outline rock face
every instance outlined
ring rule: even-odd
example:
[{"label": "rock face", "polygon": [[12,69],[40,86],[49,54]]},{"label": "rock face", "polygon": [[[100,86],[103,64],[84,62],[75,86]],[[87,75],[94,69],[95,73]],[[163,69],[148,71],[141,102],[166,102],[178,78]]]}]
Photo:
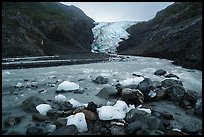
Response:
[{"label": "rock face", "polygon": [[86,53],[91,51],[91,44],[93,40],[93,34],[91,29],[94,27],[93,20],[84,14],[84,12],[73,5],[69,6],[64,5],[60,3],[50,2],[6,2],[2,4],[2,57],[30,56],[49,55],[63,55],[71,53]]},{"label": "rock face", "polygon": [[126,54],[144,56],[163,58],[169,59],[174,61],[173,64],[180,65],[186,68],[190,68],[202,70],[202,2],[177,2],[158,12],[154,18],[148,21],[141,22],[128,28],[127,30],[130,35],[128,39],[123,41],[118,44],[120,45],[117,49],[119,54]]}]

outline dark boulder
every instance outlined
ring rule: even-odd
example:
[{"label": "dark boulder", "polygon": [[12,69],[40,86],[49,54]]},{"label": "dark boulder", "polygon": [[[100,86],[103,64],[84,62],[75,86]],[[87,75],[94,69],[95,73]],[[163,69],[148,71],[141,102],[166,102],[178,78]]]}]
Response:
[{"label": "dark boulder", "polygon": [[166,74],[168,75],[164,75],[164,77],[169,78],[175,77],[175,78],[179,79],[179,77],[177,75],[173,74]]},{"label": "dark boulder", "polygon": [[172,79],[166,79],[162,81],[161,84],[163,87],[168,87],[172,86],[177,85],[183,86],[183,83],[180,81]]},{"label": "dark boulder", "polygon": [[166,92],[170,100],[177,102],[180,102],[182,99],[186,91],[185,90],[182,86],[178,85],[174,85],[166,89]]},{"label": "dark boulder", "polygon": [[57,129],[50,134],[52,135],[77,135],[78,134],[78,130],[76,126],[73,124],[72,125],[64,126]]},{"label": "dark boulder", "polygon": [[108,99],[117,95],[118,93],[118,92],[115,87],[109,86],[111,87],[105,87],[95,95],[102,98],[104,98]]},{"label": "dark boulder", "polygon": [[132,103],[136,105],[136,106],[143,103],[144,101],[144,96],[142,92],[138,89],[136,89],[124,88],[121,93],[121,97],[126,101],[130,103]]},{"label": "dark boulder", "polygon": [[106,78],[102,76],[99,76],[95,78],[97,79],[93,80],[95,82],[93,83],[102,84],[106,84],[108,82],[108,78]]},{"label": "dark boulder", "polygon": [[46,104],[46,102],[40,98],[36,96],[30,96],[30,97],[23,101],[21,105],[21,106],[24,111],[35,112],[39,112],[36,110],[36,106],[40,104]]},{"label": "dark boulder", "polygon": [[7,127],[15,125],[20,123],[21,122],[21,118],[20,117],[12,116],[8,116],[4,121],[4,125]]},{"label": "dark boulder", "polygon": [[166,73],[166,71],[161,69],[160,69],[156,71],[155,70],[154,75],[165,75]]},{"label": "dark boulder", "polygon": [[26,134],[29,135],[43,135],[44,133],[43,134],[43,129],[38,127],[30,127],[26,130]]}]

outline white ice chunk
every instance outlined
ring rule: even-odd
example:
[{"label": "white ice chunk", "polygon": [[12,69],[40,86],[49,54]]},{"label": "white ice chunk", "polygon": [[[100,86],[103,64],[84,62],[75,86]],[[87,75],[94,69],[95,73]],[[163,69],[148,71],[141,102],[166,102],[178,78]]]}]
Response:
[{"label": "white ice chunk", "polygon": [[71,115],[66,118],[67,120],[67,125],[66,123],[67,126],[73,124],[76,126],[79,132],[84,132],[88,130],[87,125],[85,118],[85,117],[84,113],[80,112],[78,113],[74,114],[76,115]]},{"label": "white ice chunk", "polygon": [[12,74],[8,71],[5,71],[6,74]]},{"label": "white ice chunk", "polygon": [[51,109],[52,109],[50,105],[48,104],[40,104],[36,106],[37,111],[41,114],[43,115],[47,115],[47,112]]},{"label": "white ice chunk", "polygon": [[145,79],[142,77],[137,77],[135,78],[131,78],[118,82],[123,86],[125,86],[133,84],[137,85],[142,81]]},{"label": "white ice chunk", "polygon": [[55,100],[59,102],[62,102],[66,101],[66,97],[64,95],[60,94],[55,96]]},{"label": "white ice chunk", "polygon": [[66,81],[65,81],[60,84],[59,85],[57,89],[58,91],[63,90],[67,91],[74,90],[78,90],[79,89],[79,85],[77,83]]},{"label": "white ice chunk", "polygon": [[149,96],[152,98],[156,96],[156,92],[152,90],[151,90],[148,95]]},{"label": "white ice chunk", "polygon": [[21,83],[17,83],[17,85],[15,85],[15,87],[20,88],[24,85]]},{"label": "white ice chunk", "polygon": [[141,109],[142,105],[140,105],[136,108],[139,110],[144,111],[148,113],[151,113],[151,109],[142,108]]},{"label": "white ice chunk", "polygon": [[73,106],[74,107],[85,106],[86,108],[88,104],[82,103],[81,103],[78,101],[72,98],[69,100],[68,100]]},{"label": "white ice chunk", "polygon": [[177,131],[181,132],[181,129],[175,128],[171,130],[176,131]]},{"label": "white ice chunk", "polygon": [[48,127],[48,132],[52,132],[56,129],[56,125],[54,125],[50,124]]},{"label": "white ice chunk", "polygon": [[128,113],[131,109],[135,108],[134,105],[128,106],[124,101],[118,100],[114,106],[103,106],[99,108],[97,108],[97,112],[99,116],[99,119],[104,120],[120,119],[121,119],[125,118],[127,111]]}]

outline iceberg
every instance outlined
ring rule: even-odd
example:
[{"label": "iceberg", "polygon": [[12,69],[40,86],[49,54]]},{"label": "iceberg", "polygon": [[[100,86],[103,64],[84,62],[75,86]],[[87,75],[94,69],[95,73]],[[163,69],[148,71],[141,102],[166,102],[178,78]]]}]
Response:
[{"label": "iceberg", "polygon": [[40,104],[36,106],[37,111],[41,114],[43,115],[47,115],[47,112],[51,109],[52,109],[50,105],[48,104]]},{"label": "iceberg", "polygon": [[57,91],[61,91],[62,90],[67,91],[78,90],[79,88],[79,84],[73,82],[65,81],[60,84],[59,85],[57,89]]},{"label": "iceberg", "polygon": [[85,117],[84,113],[80,112],[78,113],[74,114],[76,115],[71,115],[66,118],[67,120],[67,125],[66,123],[67,126],[73,124],[76,126],[79,132],[86,132],[88,130],[87,125],[85,118]]},{"label": "iceberg", "polygon": [[132,109],[136,107],[134,105],[130,105],[128,106],[124,101],[118,100],[114,106],[103,106],[99,108],[97,108],[97,112],[99,116],[99,119],[104,120],[120,119],[124,119],[126,115],[126,113],[130,111]]}]

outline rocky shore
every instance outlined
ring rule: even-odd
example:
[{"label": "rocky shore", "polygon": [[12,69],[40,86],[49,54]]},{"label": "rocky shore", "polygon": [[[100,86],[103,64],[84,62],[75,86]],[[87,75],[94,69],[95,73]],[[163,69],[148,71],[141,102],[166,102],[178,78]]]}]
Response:
[{"label": "rocky shore", "polygon": [[47,56],[29,57],[10,58],[3,58],[2,61],[2,69],[10,69],[29,68],[46,67],[55,66],[69,65],[80,64],[94,63],[99,62],[108,61],[110,56],[112,55],[100,53],[70,53],[66,55]]},{"label": "rocky shore", "polygon": [[[159,77],[164,77],[168,78],[160,82],[159,82],[143,75],[132,73],[133,78],[125,80],[119,80],[113,85],[102,88],[96,95],[99,98],[110,101],[106,104],[97,104],[91,97],[87,104],[81,103],[80,100],[68,99],[61,94],[70,94],[71,91],[74,94],[82,94],[86,97],[86,92],[78,87],[76,83],[67,82],[68,84],[62,85],[63,81],[58,81],[54,84],[49,86],[51,87],[59,86],[55,91],[55,98],[47,98],[46,100],[36,96],[31,95],[27,98],[16,108],[19,111],[24,113],[24,115],[17,115],[19,114],[3,110],[2,113],[2,134],[7,135],[15,134],[22,135],[202,135],[202,96],[195,91],[185,89],[179,77],[174,74],[169,74],[166,70],[159,69],[152,74]],[[90,82],[96,86],[95,87],[106,84],[112,80],[103,76],[98,76]],[[26,87],[21,83],[19,83],[13,87],[16,94],[27,88],[34,88],[38,89],[40,85],[30,85],[30,87]],[[24,125],[21,131],[16,130],[14,129],[20,125]],[[24,119],[29,119],[27,124],[25,125]],[[39,93],[46,92],[45,90],[40,90]],[[83,79],[78,80],[83,82]],[[43,104],[43,107],[38,107]],[[30,81],[25,79],[24,81]]]}]

